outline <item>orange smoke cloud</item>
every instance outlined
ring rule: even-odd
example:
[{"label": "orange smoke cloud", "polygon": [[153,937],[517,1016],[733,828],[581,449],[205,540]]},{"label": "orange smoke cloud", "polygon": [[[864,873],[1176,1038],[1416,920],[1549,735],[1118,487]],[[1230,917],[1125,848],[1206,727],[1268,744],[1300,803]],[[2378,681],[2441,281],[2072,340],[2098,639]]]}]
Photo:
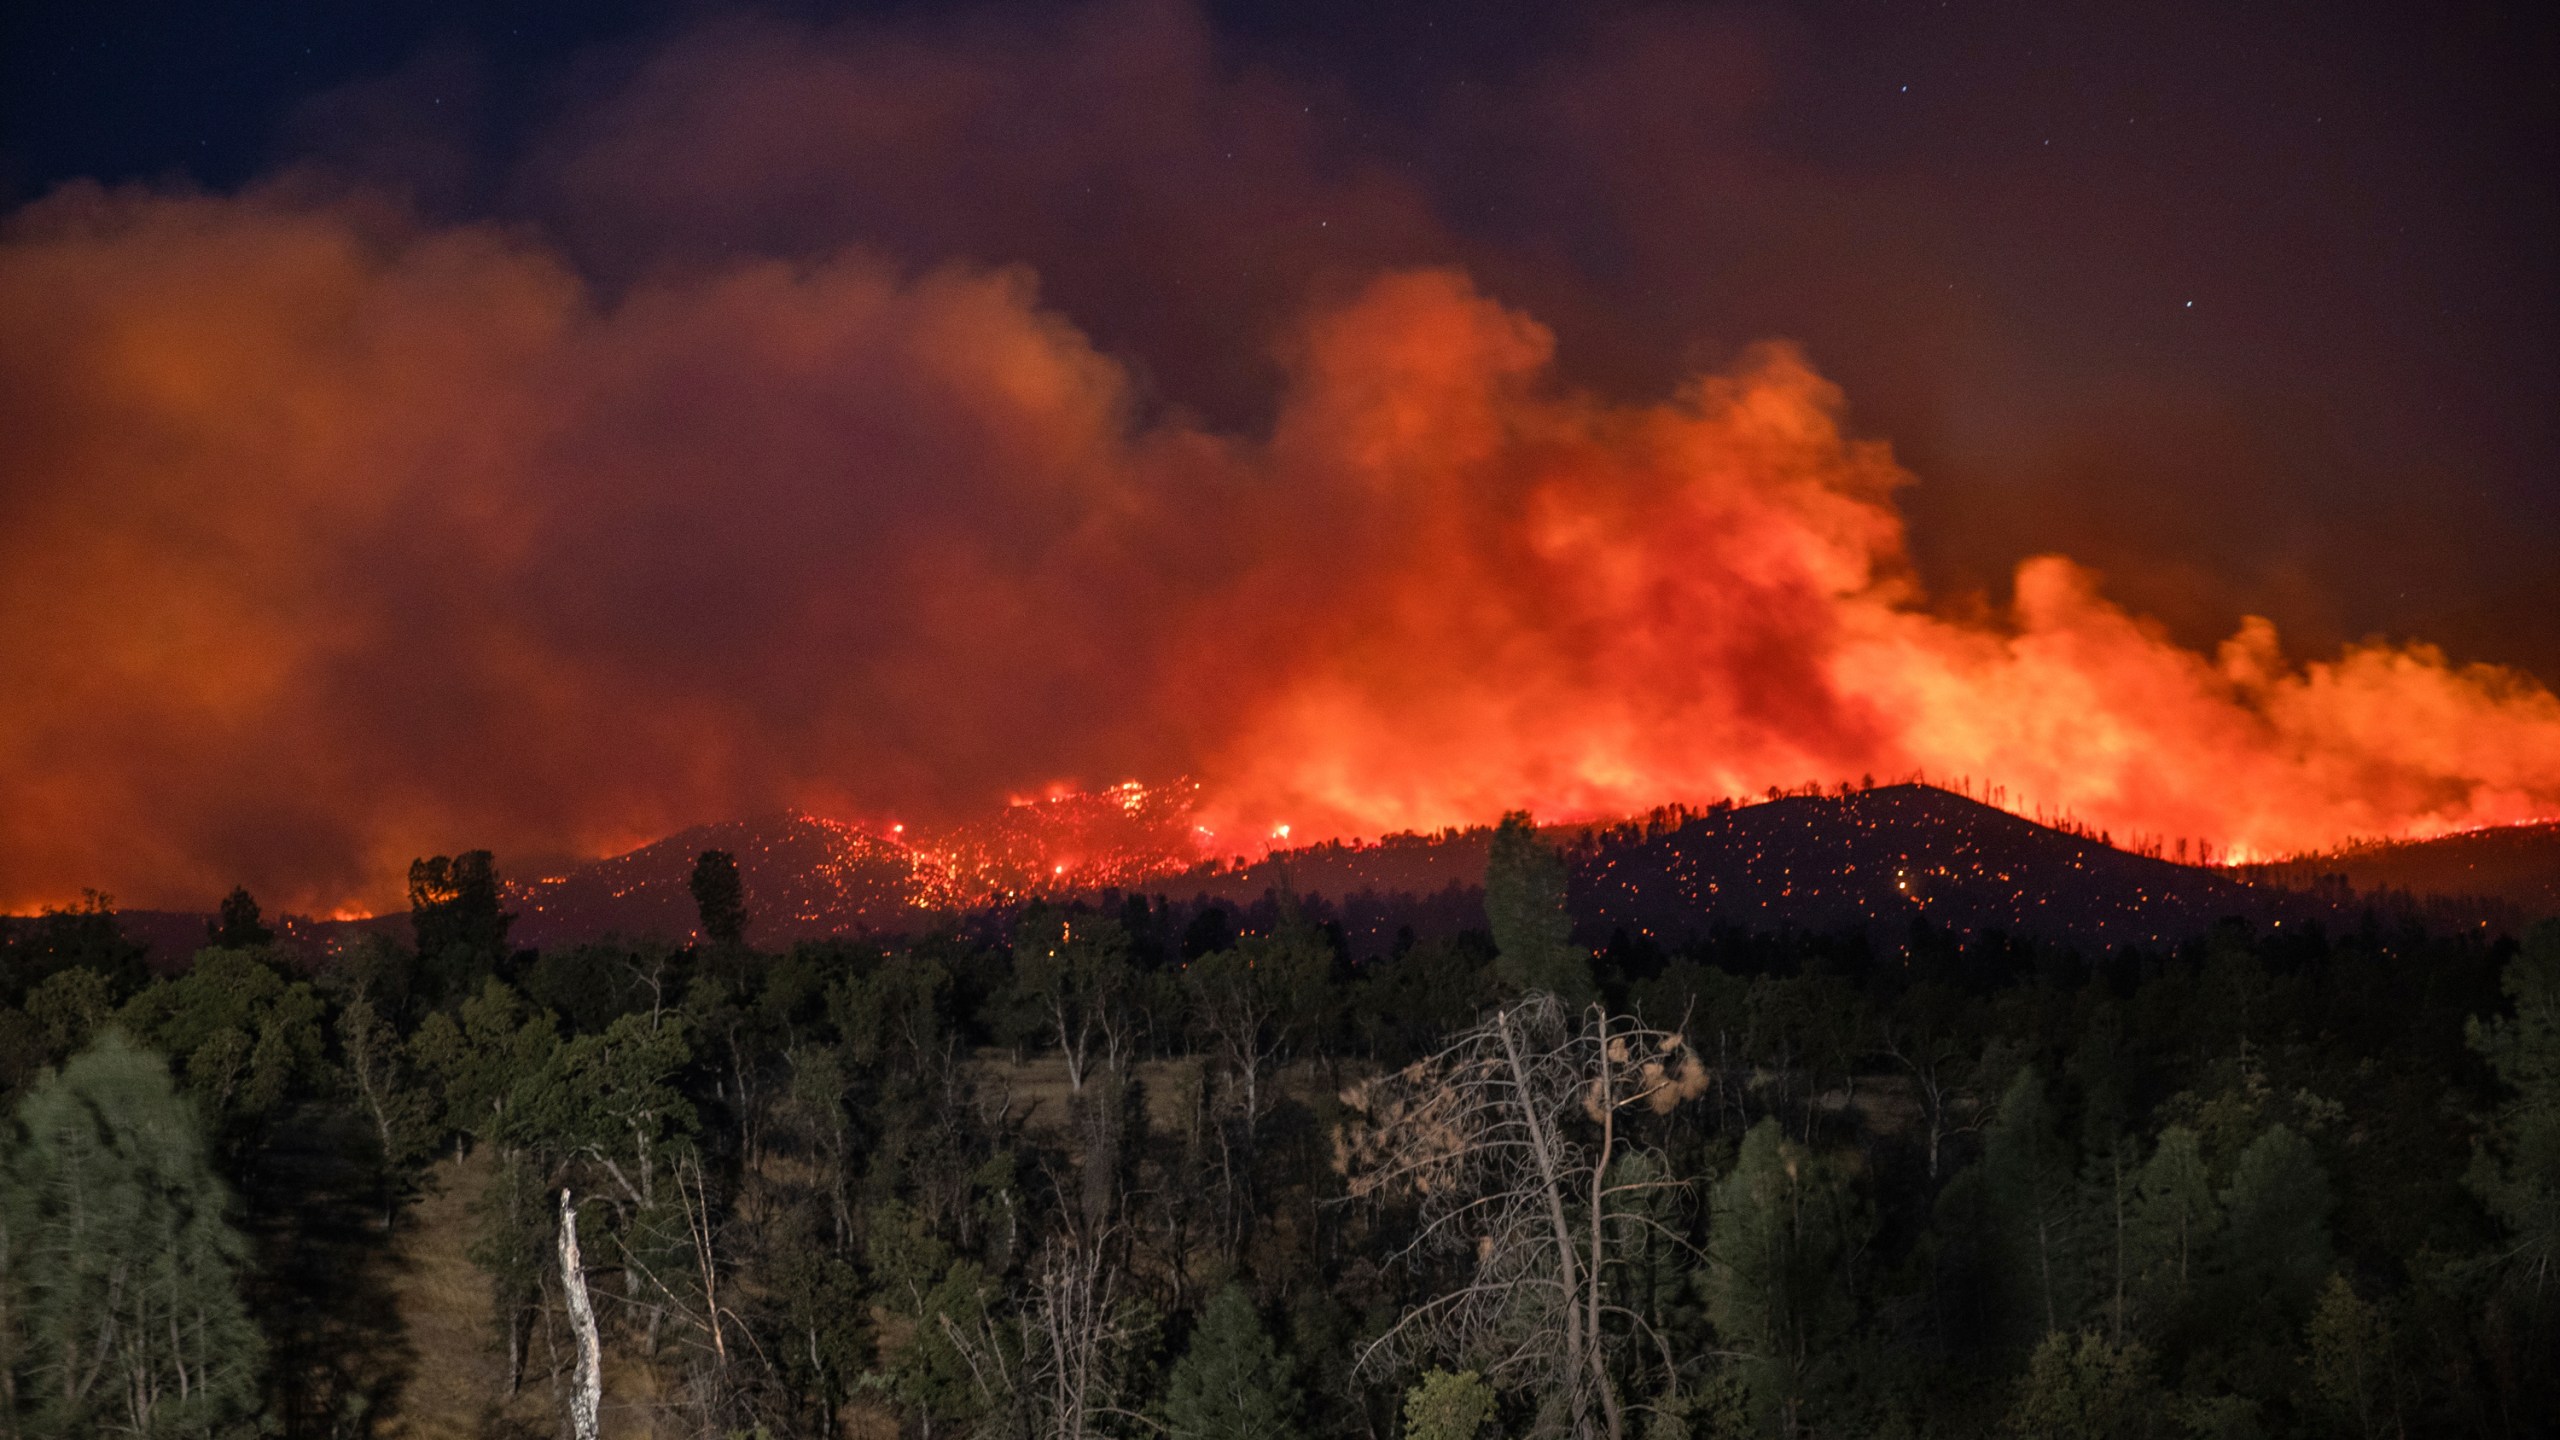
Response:
[{"label": "orange smoke cloud", "polygon": [[1860,773],[1973,773],[2095,824],[2267,851],[2560,812],[2560,702],[2521,676],[2379,645],[2298,667],[2255,620],[2211,657],[2184,650],[2101,597],[2094,577],[2056,557],[2021,566],[2008,613],[1976,622],[1932,611],[1907,568],[1890,453],[1842,434],[1834,390],[1782,346],[1642,406],[1570,391],[1551,376],[1548,333],[1445,270],[1391,272],[1296,326],[1276,421],[1249,437],[1143,411],[1132,375],[1040,302],[1024,270],[902,270],[861,251],[671,271],[607,299],[540,241],[492,228],[423,226],[373,202],[294,197],[176,198],[77,189],[19,215],[0,252],[0,904],[40,904],[96,884],[135,904],[201,904],[237,879],[296,908],[387,901],[409,856],[477,844],[520,858],[589,854],[693,821],[777,807],[951,815],[1062,776],[1199,775],[1221,828],[1292,823],[1296,838],[1482,820],[1521,804],[1553,817],[1601,815]]},{"label": "orange smoke cloud", "polygon": [[2519,672],[2450,665],[2434,649],[2370,644],[2301,668],[2287,662],[2269,622],[2252,617],[2211,657],[2188,651],[2103,598],[2094,575],[2056,555],[2020,565],[2008,614],[1983,623],[1933,615],[1909,574],[1893,492],[1906,478],[1882,447],[1841,433],[1838,395],[1786,347],[1766,347],[1729,374],[1701,378],[1658,406],[1615,406],[1547,384],[1547,335],[1440,273],[1393,278],[1314,327],[1269,458],[1294,495],[1324,495],[1331,583],[1301,569],[1251,592],[1250,609],[1288,617],[1280,680],[1250,706],[1212,766],[1230,797],[1325,828],[1369,831],[1473,822],[1522,802],[1551,818],[1599,817],[1865,773],[1989,777],[2015,807],[2065,811],[2120,834],[2195,836],[2239,854],[2282,854],[2362,835],[2426,834],[2560,811],[2560,701]]}]

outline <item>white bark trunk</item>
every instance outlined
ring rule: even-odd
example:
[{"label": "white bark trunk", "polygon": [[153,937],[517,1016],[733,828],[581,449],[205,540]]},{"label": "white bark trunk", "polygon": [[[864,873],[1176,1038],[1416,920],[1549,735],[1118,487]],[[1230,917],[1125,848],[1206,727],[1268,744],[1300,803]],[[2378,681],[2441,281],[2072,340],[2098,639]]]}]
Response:
[{"label": "white bark trunk", "polygon": [[576,1229],[576,1211],[566,1187],[561,1193],[561,1219],[559,1250],[562,1279],[569,1315],[578,1344],[578,1364],[570,1396],[570,1411],[574,1440],[600,1440],[601,1356],[597,1324],[584,1278]]}]

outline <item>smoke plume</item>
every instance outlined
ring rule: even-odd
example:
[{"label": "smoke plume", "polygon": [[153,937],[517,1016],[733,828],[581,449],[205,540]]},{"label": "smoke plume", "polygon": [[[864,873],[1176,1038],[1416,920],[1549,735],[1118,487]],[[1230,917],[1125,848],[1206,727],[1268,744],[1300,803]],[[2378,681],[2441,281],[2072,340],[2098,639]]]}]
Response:
[{"label": "smoke plume", "polygon": [[[538,860],[601,853],[697,821],[791,806],[850,816],[951,816],[1053,783],[1196,775],[1221,845],[1288,823],[1296,839],[1482,821],[1521,805],[1558,820],[1870,775],[1972,776],[2116,834],[2185,835],[2256,854],[2560,813],[2560,700],[2523,675],[2381,642],[2298,658],[2257,618],[2205,653],[2108,600],[2100,576],[2058,555],[2027,560],[1998,607],[1934,600],[1914,576],[1898,498],[1911,480],[1884,444],[1846,431],[1840,392],[1783,342],[1634,401],[1563,378],[1550,331],[1449,262],[1474,259],[1400,180],[1327,153],[1267,76],[1206,83],[1182,13],[1141,6],[1079,29],[1029,98],[1001,83],[1027,44],[1003,33],[811,42],[753,28],[693,40],[557,131],[515,181],[544,225],[432,221],[377,189],[295,175],[228,197],[72,186],[11,219],[0,257],[0,908],[55,902],[95,885],[132,904],[201,905],[236,881],[296,909],[387,904],[411,856],[477,845]],[[1081,107],[1084,157],[1054,155],[1016,107]],[[973,178],[928,205],[895,157],[947,156]],[[695,108],[779,77],[789,84],[754,118],[702,121]],[[1049,180],[1100,168],[1119,192],[1083,214]],[[1188,188],[1235,151],[1262,163],[1258,183]],[[1094,227],[1122,212],[1162,245],[1104,245]],[[1137,95],[1193,114],[1161,133],[1131,120]],[[697,138],[653,160],[644,138]]]}]

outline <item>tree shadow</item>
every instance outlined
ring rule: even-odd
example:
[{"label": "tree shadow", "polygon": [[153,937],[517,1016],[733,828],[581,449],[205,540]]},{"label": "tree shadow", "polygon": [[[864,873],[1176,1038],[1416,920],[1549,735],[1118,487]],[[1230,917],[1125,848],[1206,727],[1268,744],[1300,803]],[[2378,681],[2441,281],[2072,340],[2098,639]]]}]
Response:
[{"label": "tree shadow", "polygon": [[272,1126],[247,1168],[241,1199],[256,1260],[246,1296],[267,1339],[270,1412],[286,1436],[329,1440],[371,1434],[376,1421],[391,1412],[416,1368],[417,1356],[406,1335],[393,1287],[398,1262],[383,1207],[372,1135],[355,1114],[312,1102]]}]

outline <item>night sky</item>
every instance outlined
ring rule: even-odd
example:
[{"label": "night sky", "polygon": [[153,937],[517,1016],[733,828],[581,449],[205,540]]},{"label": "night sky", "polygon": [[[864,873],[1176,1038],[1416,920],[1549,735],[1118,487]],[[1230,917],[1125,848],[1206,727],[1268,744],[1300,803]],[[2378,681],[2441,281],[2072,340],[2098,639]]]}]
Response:
[{"label": "night sky", "polygon": [[[438,451],[405,421],[329,454],[438,454],[440,510],[384,541],[375,515],[322,520],[334,482],[258,480],[252,442],[90,462],[124,409],[71,420],[31,350],[0,410],[0,516],[70,525],[69,475],[231,476],[194,499],[292,518],[218,544],[330,554],[348,577],[438,570],[459,546],[489,584],[402,592],[342,609],[342,592],[186,578],[148,626],[109,601],[61,600],[46,635],[95,622],[136,687],[166,696],[176,650],[275,651],[352,613],[478,637],[401,674],[295,671],[276,686],[338,688],[326,737],[170,748],[182,715],[127,715],[111,687],[0,733],[24,815],[187,816],[165,848],[106,880],[172,894],[238,867],[314,900],[370,893],[397,853],[490,838],[560,855],[763,804],[958,805],[1048,779],[1199,770],[1320,710],[1311,689],[1173,734],[1119,710],[1217,708],[1244,683],[1188,667],[1232,615],[1287,607],[1283,555],[1325,548],[1326,530],[1139,476],[1336,474],[1290,445],[1322,323],[1380,276],[1436,267],[1553,333],[1551,387],[1597,415],[1656,404],[1698,374],[1748,372],[1759,341],[1793,342],[1854,439],[1884,441],[1913,482],[1883,484],[1908,536],[1859,543],[1913,586],[1892,604],[1996,629],[2029,556],[2067,554],[2155,638],[2204,654],[2258,614],[2299,664],[2375,637],[2560,678],[2560,198],[2560,22],[2546,6],[1286,5],[915,6],[37,4],[12,6],[0,47],[0,200],[66,257],[100,233],[145,235],[82,277],[155,275],[192,300],[240,214],[318,216],[393,249],[461,235],[537,265],[523,295],[574,288],[606,329],[681,331],[650,298],[876,263],[911,300],[940,275],[1010,276],[1033,336],[1074,335],[1069,371],[1106,390],[1116,489],[945,503],[948,476],[1037,452],[911,398],[843,433],[877,460],[856,504],[815,480],[819,441],[763,458],[767,435],[815,435],[842,399],[724,366],[718,343],[613,341],[539,372],[621,375],[615,356],[677,354],[593,420]],[[661,680],[816,719],[746,743],[714,703],[668,705],[638,753],[708,757],[657,788],[563,779],[548,807],[518,794],[585,762],[573,737],[494,763],[506,801],[471,801],[470,754],[525,725],[571,737]],[[989,683],[1020,657],[859,556],[877,553],[963,576],[1057,562],[1060,588],[1016,595],[1024,653],[1076,656],[1073,675]],[[1823,699],[1768,701],[1794,769],[1971,753],[1903,742]],[[138,521],[93,478],[84,533],[118,531],[93,557],[148,593],[215,542]],[[2488,816],[2538,808],[2548,735],[2523,719],[2495,774],[2444,761],[2426,782]],[[63,894],[111,845],[0,842],[0,902]],[[94,182],[216,207],[64,226],[62,188]],[[915,319],[872,396],[995,322]],[[1027,749],[1019,727],[946,738],[970,700],[1075,718]],[[1298,780],[1345,828],[1442,814],[1422,798],[1367,809]],[[558,682],[550,720],[490,718],[528,670]],[[842,689],[799,669],[814,644],[858,650]],[[1341,657],[1360,647],[1314,622],[1269,645]],[[1012,529],[1031,515],[1094,549],[1063,560]],[[487,555],[454,535],[581,536]],[[2450,812],[2434,799],[2355,812],[2377,825]],[[1774,653],[1831,643],[1787,621],[1761,631]],[[1039,597],[1108,592],[1082,627]],[[1096,539],[1094,517],[1144,508],[1150,528]],[[22,674],[77,671],[21,634]],[[1357,592],[1365,560],[1295,579]],[[1763,656],[1773,695],[1824,687]],[[342,795],[367,786],[407,797],[355,816]],[[850,642],[836,603],[899,638]],[[947,681],[967,670],[946,710],[903,699]],[[385,361],[394,392],[443,361]],[[730,507],[784,518],[730,535]],[[103,708],[112,737],[62,738]]]},{"label": "night sky", "polygon": [[[1858,426],[1888,439],[1927,483],[1909,499],[1918,551],[1941,581],[1994,586],[2018,554],[2059,549],[2099,566],[2128,600],[2201,641],[2255,610],[2315,646],[2379,631],[2436,640],[2467,655],[2560,671],[2560,605],[2543,603],[2560,529],[2560,27],[2545,6],[1533,5],[1316,3],[1209,7],[1221,64],[1268,69],[1323,100],[1320,143],[1398,174],[1451,232],[1518,271],[1496,287],[1559,326],[1573,373],[1638,392],[1767,334],[1797,338],[1849,392]],[[0,175],[13,205],[75,178],[233,189],[296,161],[351,159],[421,191],[440,215],[552,218],[515,178],[546,125],[725,7],[677,4],[37,4],[16,6],[0,54]],[[944,12],[1036,26],[1060,6],[757,6],[816,25],[872,15],[910,24]],[[1585,135],[1538,135],[1525,96],[1579,70],[1592,77]],[[1249,416],[1254,384],[1169,363],[1156,373],[1172,398]],[[1144,354],[1152,334],[1059,292],[1077,321]],[[887,214],[856,230],[873,240],[916,242]],[[352,137],[331,120],[352,107],[371,134]]]}]

